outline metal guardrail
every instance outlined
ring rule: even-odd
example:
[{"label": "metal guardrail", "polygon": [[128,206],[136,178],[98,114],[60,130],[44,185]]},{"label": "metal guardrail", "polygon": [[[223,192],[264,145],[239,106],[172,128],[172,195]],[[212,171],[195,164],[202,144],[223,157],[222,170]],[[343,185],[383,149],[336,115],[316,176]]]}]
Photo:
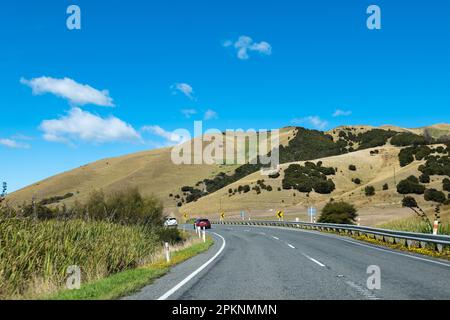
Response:
[{"label": "metal guardrail", "polygon": [[213,224],[257,226],[274,226],[292,228],[296,228],[332,232],[355,235],[364,236],[388,243],[404,245],[410,247],[430,248],[439,252],[443,251],[445,247],[450,247],[450,236],[408,232],[360,226],[339,224],[319,223],[315,223],[288,221],[248,220],[250,221],[243,220],[241,221],[235,220],[237,221],[212,221]]}]

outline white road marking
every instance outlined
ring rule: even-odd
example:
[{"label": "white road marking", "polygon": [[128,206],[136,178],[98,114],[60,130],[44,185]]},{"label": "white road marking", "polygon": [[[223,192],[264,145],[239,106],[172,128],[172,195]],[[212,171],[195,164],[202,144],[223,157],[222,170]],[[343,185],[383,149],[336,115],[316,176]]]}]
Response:
[{"label": "white road marking", "polygon": [[183,286],[191,280],[203,270],[210,264],[222,253],[225,248],[226,244],[226,242],[225,238],[220,235],[216,233],[212,232],[212,234],[214,234],[222,239],[223,243],[221,247],[217,253],[209,260],[192,273],[178,284],[163,295],[156,300],[165,300],[167,299]]},{"label": "white road marking", "polygon": [[273,239],[278,240],[279,240],[279,238],[274,236],[272,236]]},{"label": "white road marking", "polygon": [[287,244],[290,248],[295,249],[295,247],[293,245],[289,244]]},{"label": "white road marking", "polygon": [[[418,260],[432,263],[448,267],[450,267],[450,264],[443,262],[428,259],[417,256],[411,254],[407,254],[391,250],[373,246],[358,242],[357,240],[350,240],[346,239],[342,236],[334,236],[318,232],[311,231],[299,229],[285,229],[286,231],[290,231],[307,233],[314,234],[330,238],[347,242],[353,244],[369,248],[376,250],[385,252],[402,256]],[[271,227],[267,227],[268,228],[284,229],[279,227]]]},{"label": "white road marking", "polygon": [[325,267],[325,265],[319,261],[303,253],[304,256],[308,259],[322,267]]}]

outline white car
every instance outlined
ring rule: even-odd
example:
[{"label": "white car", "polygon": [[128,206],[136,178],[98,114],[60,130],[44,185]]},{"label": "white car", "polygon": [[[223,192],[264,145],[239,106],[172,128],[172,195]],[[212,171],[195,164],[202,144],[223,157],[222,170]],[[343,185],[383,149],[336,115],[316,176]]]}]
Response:
[{"label": "white car", "polygon": [[164,224],[165,227],[176,227],[178,226],[178,222],[177,222],[176,218],[167,218]]}]

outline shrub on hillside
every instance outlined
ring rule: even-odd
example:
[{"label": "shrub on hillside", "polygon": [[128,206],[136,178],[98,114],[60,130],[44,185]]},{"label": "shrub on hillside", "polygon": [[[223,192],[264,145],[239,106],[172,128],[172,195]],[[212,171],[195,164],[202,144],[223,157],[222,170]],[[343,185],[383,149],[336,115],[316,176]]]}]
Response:
[{"label": "shrub on hillside", "polygon": [[406,166],[411,163],[414,162],[415,158],[414,160],[413,149],[411,148],[405,148],[400,151],[398,156],[399,158],[400,166],[402,167]]},{"label": "shrub on hillside", "polygon": [[415,198],[410,196],[407,196],[403,198],[402,202],[402,206],[404,207],[413,208],[417,208],[418,206],[417,202]]},{"label": "shrub on hillside", "polygon": [[389,186],[388,183],[386,183],[383,185],[383,189],[384,191],[389,190]]},{"label": "shrub on hillside", "polygon": [[422,183],[430,183],[430,176],[426,174],[423,174],[419,176],[419,181]]},{"label": "shrub on hillside", "polygon": [[440,203],[444,203],[446,200],[445,194],[442,192],[435,189],[427,189],[424,194],[424,197],[426,201],[434,201]]},{"label": "shrub on hillside", "polygon": [[368,196],[374,196],[375,194],[375,188],[372,186],[366,186],[365,189],[365,195]]},{"label": "shrub on hillside", "polygon": [[443,181],[443,190],[446,191],[450,192],[450,179],[446,178]]},{"label": "shrub on hillside", "polygon": [[406,179],[399,182],[397,186],[397,192],[401,194],[423,194],[425,191],[425,187],[421,185],[418,183],[418,179],[412,176],[412,177]]},{"label": "shrub on hillside", "polygon": [[356,171],[357,169],[355,165],[349,165],[349,170],[352,171]]},{"label": "shrub on hillside", "polygon": [[317,222],[324,223],[351,224],[354,224],[358,215],[357,216],[357,211],[355,207],[351,204],[344,202],[328,202],[322,210],[322,212]]},{"label": "shrub on hillside", "polygon": [[354,178],[353,180],[352,178],[352,182],[358,185],[360,185],[362,183],[361,179],[357,178]]},{"label": "shrub on hillside", "polygon": [[404,146],[419,145],[423,145],[427,144],[427,143],[426,139],[422,136],[417,135],[412,133],[400,133],[391,138],[391,144],[395,146]]}]

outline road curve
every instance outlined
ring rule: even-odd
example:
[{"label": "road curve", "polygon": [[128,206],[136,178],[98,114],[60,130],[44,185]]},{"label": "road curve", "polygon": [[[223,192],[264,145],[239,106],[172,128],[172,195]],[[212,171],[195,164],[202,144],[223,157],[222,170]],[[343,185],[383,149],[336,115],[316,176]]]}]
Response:
[{"label": "road curve", "polygon": [[[309,231],[268,227],[232,226],[221,225],[214,227],[211,234],[217,242],[209,251],[173,268],[170,273],[126,299],[155,299],[162,298],[172,300],[239,300],[254,299],[259,300],[344,299],[450,299],[450,262],[391,250],[356,241],[349,238]],[[380,289],[367,289],[368,266],[378,266],[380,271]]]}]

